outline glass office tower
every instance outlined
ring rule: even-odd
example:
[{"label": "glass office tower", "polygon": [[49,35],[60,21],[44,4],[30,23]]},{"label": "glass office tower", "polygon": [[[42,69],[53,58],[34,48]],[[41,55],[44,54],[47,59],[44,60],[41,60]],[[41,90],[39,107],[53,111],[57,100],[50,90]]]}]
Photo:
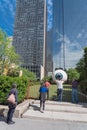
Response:
[{"label": "glass office tower", "polygon": [[76,65],[80,59],[83,55],[83,50],[86,45],[87,47],[87,14],[86,16],[87,8],[87,0],[53,0],[53,60],[54,68],[57,67],[61,67],[65,69],[72,68],[76,67]]},{"label": "glass office tower", "polygon": [[36,73],[37,77],[40,77],[40,70],[41,64],[45,69],[45,55],[46,57],[45,51],[46,33],[46,1],[44,0],[17,0],[16,14],[15,23],[14,33],[13,40],[13,44],[15,47],[17,52],[21,57],[22,67],[25,67],[32,71]]},{"label": "glass office tower", "polygon": [[53,42],[52,35],[52,29],[48,30],[50,31],[47,31],[46,45],[46,75],[50,75],[53,71],[53,50],[52,46]]},{"label": "glass office tower", "polygon": [[60,0],[54,0],[53,3],[53,62],[54,70],[57,66],[58,67],[64,68],[64,63],[63,65],[64,58],[63,60],[64,56],[63,58],[64,55],[63,51],[64,47],[63,49],[64,45],[63,37],[64,35],[64,30],[63,21],[64,23],[63,18],[64,20],[63,13],[63,7],[62,9],[63,3],[62,2],[64,1]]}]

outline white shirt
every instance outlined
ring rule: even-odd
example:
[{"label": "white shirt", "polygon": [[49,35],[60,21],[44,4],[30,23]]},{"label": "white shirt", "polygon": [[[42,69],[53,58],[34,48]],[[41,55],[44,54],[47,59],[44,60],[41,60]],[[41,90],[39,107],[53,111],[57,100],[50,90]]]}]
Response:
[{"label": "white shirt", "polygon": [[63,82],[65,81],[58,80],[56,81],[58,89],[63,89]]}]

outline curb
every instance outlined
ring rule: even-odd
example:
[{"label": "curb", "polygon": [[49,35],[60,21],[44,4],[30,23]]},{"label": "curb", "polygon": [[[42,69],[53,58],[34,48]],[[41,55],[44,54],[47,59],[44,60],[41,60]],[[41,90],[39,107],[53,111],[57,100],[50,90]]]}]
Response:
[{"label": "curb", "polygon": [[[28,100],[30,99],[26,100],[20,104],[17,105],[14,115],[14,117],[19,118],[21,118],[23,113],[29,108],[29,106],[30,100]],[[0,115],[6,117],[7,115],[8,110],[8,106],[2,105],[0,105]]]}]

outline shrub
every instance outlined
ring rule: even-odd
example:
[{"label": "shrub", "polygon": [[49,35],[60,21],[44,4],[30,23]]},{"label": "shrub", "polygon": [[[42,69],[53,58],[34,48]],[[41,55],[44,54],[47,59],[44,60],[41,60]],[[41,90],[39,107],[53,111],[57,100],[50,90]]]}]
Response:
[{"label": "shrub", "polygon": [[29,79],[26,77],[16,77],[12,78],[14,77],[4,76],[0,76],[0,104],[6,104],[7,103],[6,100],[8,94],[10,90],[13,83],[15,82],[17,84],[18,94],[18,101],[19,103],[23,101],[26,95],[26,93],[28,86]]},{"label": "shrub", "polygon": [[87,94],[87,80],[84,80],[80,82],[80,87],[79,87],[82,92],[82,93]]},{"label": "shrub", "polygon": [[53,82],[52,76],[46,76],[42,79],[42,83],[43,82],[49,81],[50,83],[54,83]]},{"label": "shrub", "polygon": [[10,68],[8,71],[7,76],[15,77],[19,77],[19,70],[20,72],[19,68]]}]

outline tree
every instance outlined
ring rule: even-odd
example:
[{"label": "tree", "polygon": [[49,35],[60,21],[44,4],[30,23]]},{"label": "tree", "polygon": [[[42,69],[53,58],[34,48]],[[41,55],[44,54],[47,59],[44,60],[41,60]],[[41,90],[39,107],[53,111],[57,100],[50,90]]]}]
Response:
[{"label": "tree", "polygon": [[84,50],[84,55],[83,56],[77,64],[77,67],[76,67],[78,71],[80,74],[80,88],[83,93],[87,94],[87,47],[85,47]]},{"label": "tree", "polygon": [[87,47],[85,47],[84,50],[84,66],[85,68],[84,67],[85,71],[85,79],[87,79]]},{"label": "tree", "polygon": [[8,38],[6,34],[1,28],[0,31],[0,74],[3,74],[4,70],[4,69],[8,69],[8,68],[12,63],[16,63],[14,64],[18,63],[19,56],[20,55],[16,54],[14,47],[12,45],[11,41],[9,37]]},{"label": "tree", "polygon": [[80,80],[86,79],[85,78],[85,64],[84,57],[82,57],[76,65],[76,68],[77,70],[80,74]]},{"label": "tree", "polygon": [[87,47],[85,47],[84,50],[84,55],[83,56],[79,61],[76,66],[76,68],[80,74],[80,80],[82,80],[87,79]]},{"label": "tree", "polygon": [[68,81],[70,81],[70,82],[74,79],[79,79],[80,75],[78,71],[74,68],[71,68],[67,70],[68,77]]}]

